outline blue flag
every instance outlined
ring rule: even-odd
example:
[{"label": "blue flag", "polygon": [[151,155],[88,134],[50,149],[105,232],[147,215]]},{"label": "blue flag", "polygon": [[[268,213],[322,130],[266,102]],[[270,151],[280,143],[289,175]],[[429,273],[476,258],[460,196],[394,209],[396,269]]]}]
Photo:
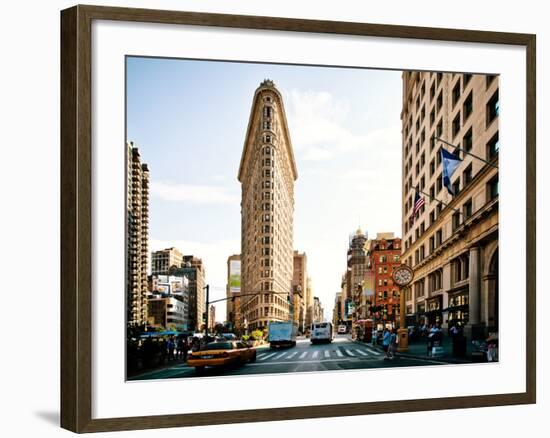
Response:
[{"label": "blue flag", "polygon": [[445,148],[441,148],[441,154],[443,170],[442,175],[443,180],[443,184],[451,195],[455,195],[451,182],[451,178],[453,174],[460,164],[462,160],[460,158],[444,149]]}]

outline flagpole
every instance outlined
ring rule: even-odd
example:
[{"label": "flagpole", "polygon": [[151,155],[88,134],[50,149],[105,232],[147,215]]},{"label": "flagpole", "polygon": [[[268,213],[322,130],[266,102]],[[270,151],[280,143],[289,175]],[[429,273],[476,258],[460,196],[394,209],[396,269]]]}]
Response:
[{"label": "flagpole", "polygon": [[[421,190],[417,187],[413,188],[420,193],[424,194],[430,198],[430,200],[435,200],[439,203],[440,203],[446,207],[449,206],[449,203],[444,202],[429,194]],[[458,209],[451,207],[449,207],[450,209],[463,216],[464,216],[463,212]]]},{"label": "flagpole", "polygon": [[499,168],[498,166],[493,163],[486,160],[474,154],[473,154],[458,146],[448,142],[438,137],[434,137],[434,140],[439,141],[465,153],[483,162],[488,165],[497,169]]}]

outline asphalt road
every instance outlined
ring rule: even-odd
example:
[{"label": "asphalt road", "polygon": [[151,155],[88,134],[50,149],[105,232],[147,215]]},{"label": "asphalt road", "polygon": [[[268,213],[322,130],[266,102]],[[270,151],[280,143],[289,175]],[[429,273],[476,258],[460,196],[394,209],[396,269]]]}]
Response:
[{"label": "asphalt road", "polygon": [[307,372],[393,367],[404,367],[434,365],[442,365],[441,362],[420,359],[406,358],[396,358],[392,360],[385,360],[382,352],[375,348],[351,341],[347,335],[337,335],[331,344],[320,344],[312,345],[308,339],[298,339],[296,346],[292,348],[271,350],[268,346],[257,348],[257,361],[236,367],[218,368],[207,368],[203,374],[198,376],[193,368],[183,364],[154,371],[150,371],[131,378],[130,380],[145,380],[213,376]]}]

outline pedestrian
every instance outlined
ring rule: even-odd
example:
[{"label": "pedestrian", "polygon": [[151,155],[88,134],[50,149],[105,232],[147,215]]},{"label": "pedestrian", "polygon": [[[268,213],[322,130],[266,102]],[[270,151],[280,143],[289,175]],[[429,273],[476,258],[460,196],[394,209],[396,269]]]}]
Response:
[{"label": "pedestrian", "polygon": [[189,348],[188,339],[187,337],[184,337],[182,341],[182,357],[184,361],[187,361],[188,352]]},{"label": "pedestrian", "polygon": [[393,359],[395,355],[395,353],[397,349],[398,338],[396,333],[394,329],[392,328],[390,331],[391,335],[390,340],[390,359]]},{"label": "pedestrian", "polygon": [[176,356],[179,360],[180,359],[183,357],[183,348],[184,340],[183,336],[179,336],[177,340],[177,352]]},{"label": "pedestrian", "polygon": [[173,360],[174,358],[175,343],[174,342],[173,336],[171,336],[168,340],[167,346],[168,352],[168,360]]},{"label": "pedestrian", "polygon": [[383,347],[383,351],[385,352],[385,356],[384,359],[390,359],[391,334],[387,328],[384,328],[383,337],[383,343],[382,341]]},{"label": "pedestrian", "polygon": [[371,337],[372,336],[371,340],[372,346],[376,346],[377,344],[377,329],[374,327],[373,326],[372,333]]},{"label": "pedestrian", "polygon": [[429,358],[432,354],[433,345],[434,327],[431,327],[427,336],[427,355]]}]

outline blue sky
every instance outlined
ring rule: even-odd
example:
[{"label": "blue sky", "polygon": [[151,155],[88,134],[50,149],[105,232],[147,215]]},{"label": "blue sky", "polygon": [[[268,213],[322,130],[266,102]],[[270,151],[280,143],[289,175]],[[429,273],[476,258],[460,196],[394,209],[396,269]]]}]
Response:
[{"label": "blue sky", "polygon": [[[263,79],[271,78],[282,93],[299,175],[295,187],[294,249],[306,252],[315,295],[320,297],[326,316],[330,318],[335,294],[340,288],[340,279],[345,270],[348,235],[360,226],[373,237],[377,232],[392,231],[400,236],[401,198],[401,146],[400,142],[401,72],[391,71],[129,57],[127,61],[127,138],[139,147],[143,161],[149,164],[151,177],[150,220],[150,250],[176,245],[184,254],[193,254],[203,259],[213,298],[225,296],[227,256],[240,252],[240,185],[237,174],[254,91]],[[217,305],[216,320],[225,319],[225,305]]]}]

